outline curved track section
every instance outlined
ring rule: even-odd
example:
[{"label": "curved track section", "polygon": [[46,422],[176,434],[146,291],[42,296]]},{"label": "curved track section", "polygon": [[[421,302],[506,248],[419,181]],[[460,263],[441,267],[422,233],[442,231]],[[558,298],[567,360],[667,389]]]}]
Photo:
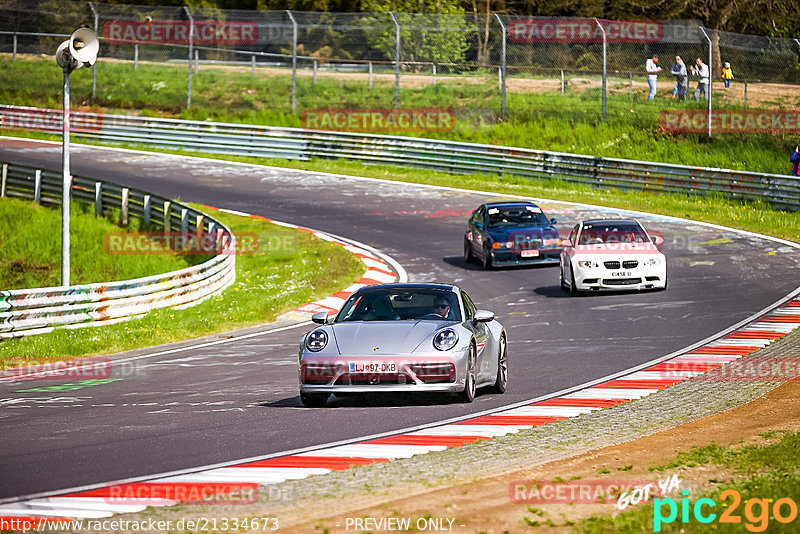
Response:
[{"label": "curved track section", "polygon": [[[70,391],[30,392],[30,384],[0,384],[4,435],[0,440],[0,459],[6,475],[0,483],[0,500],[117,480],[132,480],[291,451],[303,451],[329,443],[360,438],[482,412],[557,392],[638,366],[691,345],[752,315],[795,289],[800,252],[788,244],[739,232],[657,216],[641,216],[646,226],[665,235],[670,266],[670,288],[667,292],[599,295],[573,300],[559,290],[557,269],[546,267],[484,272],[461,261],[461,241],[466,215],[491,195],[484,193],[126,151],[76,147],[73,153],[74,171],[172,196],[265,216],[356,239],[389,253],[406,267],[411,281],[457,282],[472,294],[480,306],[495,311],[508,330],[511,367],[509,390],[505,395],[480,395],[472,405],[442,402],[440,398],[412,397],[361,403],[349,399],[334,402],[335,409],[304,409],[297,398],[295,351],[302,328],[285,328],[210,345],[147,353],[121,381]],[[58,169],[59,147],[6,139],[0,148],[3,159]],[[540,203],[566,233],[580,218],[609,215],[610,210],[547,201]]]}]

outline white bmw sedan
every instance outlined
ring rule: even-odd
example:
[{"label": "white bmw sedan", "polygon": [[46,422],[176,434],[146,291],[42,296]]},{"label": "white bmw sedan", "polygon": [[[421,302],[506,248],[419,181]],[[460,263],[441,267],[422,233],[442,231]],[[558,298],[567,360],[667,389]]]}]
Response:
[{"label": "white bmw sedan", "polygon": [[658,250],[664,239],[659,235],[651,236],[636,219],[598,219],[583,221],[574,227],[568,239],[562,241],[563,249],[560,256],[560,286],[574,296],[588,291],[617,290],[667,289],[667,263],[665,255]]}]

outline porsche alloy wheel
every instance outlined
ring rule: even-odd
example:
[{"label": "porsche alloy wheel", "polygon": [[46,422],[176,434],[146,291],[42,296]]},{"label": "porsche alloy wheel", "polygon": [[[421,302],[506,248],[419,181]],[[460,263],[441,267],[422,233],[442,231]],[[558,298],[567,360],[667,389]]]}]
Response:
[{"label": "porsche alloy wheel", "polygon": [[498,359],[498,369],[495,383],[490,390],[494,393],[501,394],[505,392],[507,387],[508,373],[508,364],[507,343],[504,333],[500,338],[499,342]]},{"label": "porsche alloy wheel", "polygon": [[460,400],[465,403],[470,403],[474,400],[476,389],[476,372],[475,367],[476,363],[475,361],[476,357],[474,345],[471,344],[467,356],[465,379],[465,386],[463,391],[459,395]]}]

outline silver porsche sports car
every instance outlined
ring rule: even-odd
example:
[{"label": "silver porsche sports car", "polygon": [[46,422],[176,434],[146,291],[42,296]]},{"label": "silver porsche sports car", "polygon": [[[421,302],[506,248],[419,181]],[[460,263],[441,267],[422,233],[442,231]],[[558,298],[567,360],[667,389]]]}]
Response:
[{"label": "silver porsche sports car", "polygon": [[477,309],[468,295],[457,286],[437,284],[387,284],[365,287],[352,294],[335,317],[330,317],[324,312],[314,315],[312,320],[320,326],[302,337],[299,354],[299,377],[301,402],[307,406],[323,406],[331,394],[390,392],[438,392],[455,394],[464,402],[472,402],[477,388],[487,386],[498,394],[506,390],[508,365],[506,332],[491,312]]}]

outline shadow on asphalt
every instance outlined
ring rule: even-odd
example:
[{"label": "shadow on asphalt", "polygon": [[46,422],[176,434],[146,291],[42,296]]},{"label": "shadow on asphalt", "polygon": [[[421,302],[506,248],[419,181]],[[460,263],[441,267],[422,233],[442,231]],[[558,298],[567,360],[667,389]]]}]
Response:
[{"label": "shadow on asphalt", "polygon": [[[454,395],[444,394],[396,393],[392,394],[382,393],[373,393],[369,394],[350,394],[342,396],[330,396],[324,408],[370,408],[426,406],[457,405],[463,403]],[[257,404],[263,407],[286,408],[305,408],[302,404],[299,396],[285,398],[274,402],[266,402]],[[480,397],[483,393],[480,388],[476,393],[476,398]]]}]

